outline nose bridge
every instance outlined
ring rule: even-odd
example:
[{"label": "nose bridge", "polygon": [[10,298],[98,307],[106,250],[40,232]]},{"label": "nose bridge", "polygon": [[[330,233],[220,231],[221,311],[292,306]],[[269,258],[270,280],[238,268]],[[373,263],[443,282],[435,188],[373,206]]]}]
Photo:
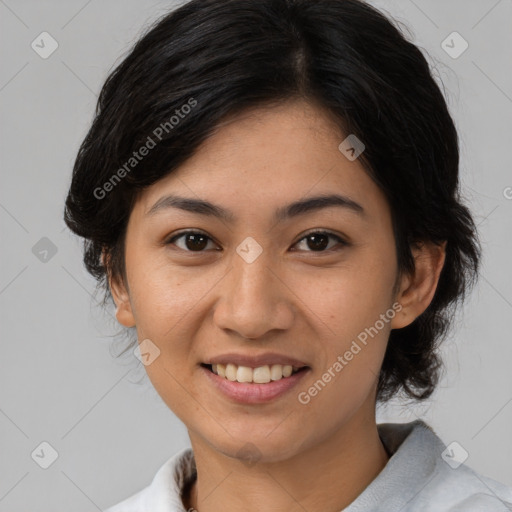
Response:
[{"label": "nose bridge", "polygon": [[[286,291],[276,276],[272,256],[268,253],[261,251],[255,256],[255,248],[242,243],[237,249],[238,254],[234,254],[231,270],[223,281],[221,296],[217,305],[214,318],[220,328],[232,330],[247,338],[258,338],[273,329],[286,329],[292,321],[292,313]],[[244,252],[244,248],[249,250]]]},{"label": "nose bridge", "polygon": [[271,285],[272,273],[269,268],[270,258],[266,256],[260,255],[255,261],[249,262],[240,257],[234,257],[232,274],[233,288],[232,293],[234,292],[238,297],[240,303],[246,301],[251,302],[255,301],[260,303],[262,299],[269,299],[272,295]]}]

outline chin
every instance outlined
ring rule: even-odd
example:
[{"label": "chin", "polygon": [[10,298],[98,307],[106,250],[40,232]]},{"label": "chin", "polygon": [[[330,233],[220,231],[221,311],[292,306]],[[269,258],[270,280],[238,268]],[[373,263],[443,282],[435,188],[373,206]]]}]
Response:
[{"label": "chin", "polygon": [[249,467],[256,464],[267,463],[273,463],[288,460],[296,454],[300,452],[302,443],[298,440],[292,443],[290,441],[290,436],[285,434],[280,436],[271,434],[254,435],[252,432],[249,436],[248,435],[226,439],[226,443],[211,443],[211,446],[220,453],[230,458],[239,460],[240,462]]}]

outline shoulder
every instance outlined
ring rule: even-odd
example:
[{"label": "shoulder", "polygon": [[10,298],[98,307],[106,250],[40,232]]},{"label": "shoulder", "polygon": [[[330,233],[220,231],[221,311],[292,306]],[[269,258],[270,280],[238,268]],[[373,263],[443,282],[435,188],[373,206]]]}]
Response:
[{"label": "shoulder", "polygon": [[417,483],[416,493],[409,503],[411,507],[403,510],[423,512],[512,512],[512,488],[480,474],[464,463],[455,462],[453,450],[446,446],[430,426],[421,421],[417,421],[410,424],[398,427],[403,433],[402,442],[396,453],[399,457],[403,457],[407,467],[422,466],[421,475],[421,480],[412,478],[411,482]]},{"label": "shoulder", "polygon": [[448,512],[478,512],[482,511],[497,512],[512,512],[512,488],[480,474],[464,464],[455,469],[439,465],[434,474],[432,480],[428,485],[426,495],[427,499],[424,508],[425,512],[444,510]]},{"label": "shoulder", "polygon": [[149,486],[128,498],[106,509],[104,512],[141,512],[146,509],[144,504],[149,490]]},{"label": "shoulder", "polygon": [[344,512],[434,512],[512,512],[512,489],[479,474],[465,464],[453,463],[457,454],[450,451],[430,426],[419,420],[410,423],[398,424],[389,423],[378,425],[379,435],[390,456],[387,464],[376,478]]},{"label": "shoulder", "polygon": [[159,469],[152,480],[151,484],[129,497],[118,503],[107,508],[104,512],[146,512],[150,510],[161,512],[181,512],[183,509],[181,498],[181,491],[188,480],[194,476],[195,470],[195,463],[192,450],[189,448],[185,448],[180,451],[168,459]]}]

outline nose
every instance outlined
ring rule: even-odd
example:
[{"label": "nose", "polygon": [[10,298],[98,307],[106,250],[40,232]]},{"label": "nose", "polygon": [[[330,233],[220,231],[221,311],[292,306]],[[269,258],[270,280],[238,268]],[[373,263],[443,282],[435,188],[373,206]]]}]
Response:
[{"label": "nose", "polygon": [[237,255],[234,256],[232,268],[221,282],[218,290],[219,296],[215,309],[213,319],[218,328],[233,332],[244,338],[251,339],[263,338],[268,332],[275,330],[286,330],[290,328],[294,320],[293,294],[279,275],[277,268],[271,268],[271,263],[264,252],[254,261],[250,264]]}]

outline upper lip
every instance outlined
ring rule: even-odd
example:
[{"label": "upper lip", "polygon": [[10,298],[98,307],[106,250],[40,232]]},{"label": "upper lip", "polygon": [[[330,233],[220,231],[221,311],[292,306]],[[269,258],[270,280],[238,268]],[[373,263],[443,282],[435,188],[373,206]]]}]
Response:
[{"label": "upper lip", "polygon": [[228,353],[212,357],[203,363],[206,364],[227,364],[231,363],[240,366],[244,366],[254,368],[266,365],[270,366],[274,364],[288,365],[298,367],[302,367],[307,366],[304,362],[286,355],[268,352],[257,355],[247,355],[235,353]]}]

